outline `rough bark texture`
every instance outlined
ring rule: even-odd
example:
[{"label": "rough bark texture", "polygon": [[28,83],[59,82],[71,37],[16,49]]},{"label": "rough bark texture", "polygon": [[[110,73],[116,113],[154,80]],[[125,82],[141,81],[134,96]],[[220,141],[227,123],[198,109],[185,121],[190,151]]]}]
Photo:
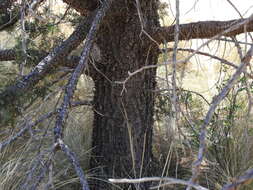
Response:
[{"label": "rough bark texture", "polygon": [[[134,1],[118,1],[114,5],[114,14],[107,18],[98,35],[96,42],[101,51],[101,64],[96,67],[113,82],[108,81],[105,77],[97,72],[93,77],[95,84],[95,93],[94,97],[95,107],[95,113],[93,133],[93,152],[91,162],[91,167],[95,168],[99,167],[98,172],[99,178],[109,179],[107,178],[138,177],[151,175],[150,170],[150,164],[152,157],[152,135],[154,96],[153,91],[155,88],[155,84],[156,69],[149,69],[134,76],[126,83],[125,90],[122,94],[123,86],[114,82],[116,81],[124,81],[128,76],[128,72],[132,72],[144,66],[157,63],[158,53],[158,47],[143,34],[141,36],[141,26]],[[158,26],[158,19],[156,1],[141,1],[144,19],[148,28],[155,25]],[[92,189],[96,190],[105,189],[110,189],[109,185],[98,180],[92,184]],[[147,189],[144,185],[141,189]],[[123,189],[127,189],[126,185]]]}]

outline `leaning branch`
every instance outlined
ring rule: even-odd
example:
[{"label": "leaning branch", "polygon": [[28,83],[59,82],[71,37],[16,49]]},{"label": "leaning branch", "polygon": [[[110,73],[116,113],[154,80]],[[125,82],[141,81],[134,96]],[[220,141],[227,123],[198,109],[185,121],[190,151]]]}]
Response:
[{"label": "leaning branch", "polygon": [[248,170],[244,175],[243,175],[237,178],[233,183],[227,184],[220,190],[232,190],[239,189],[241,186],[246,185],[252,183],[253,179],[253,169]]},{"label": "leaning branch", "polygon": [[81,185],[83,190],[89,190],[88,184],[85,178],[84,172],[83,171],[74,153],[71,152],[68,148],[63,142],[63,128],[66,120],[68,116],[68,111],[70,107],[71,101],[73,97],[76,86],[79,78],[82,73],[88,62],[90,52],[97,33],[104,17],[107,12],[108,11],[113,0],[107,0],[109,1],[104,1],[103,5],[99,11],[97,13],[93,21],[86,39],[84,47],[79,64],[78,65],[72,74],[66,87],[64,98],[56,117],[56,120],[54,128],[54,134],[55,144],[54,146],[55,150],[61,149],[68,157],[70,161],[71,161],[80,180]]},{"label": "leaning branch", "polygon": [[[214,37],[216,35],[226,31],[228,32],[221,35],[232,37],[240,34],[246,32],[252,32],[253,30],[253,15],[248,18],[244,19],[240,19],[227,21],[203,21],[185,24],[181,24],[179,27],[180,32],[179,36],[179,40],[201,39],[205,39]],[[172,24],[172,26],[156,28],[154,30],[152,36],[158,43],[163,43],[164,41],[169,42],[175,41],[174,40],[174,31],[176,26]],[[228,30],[229,28],[233,29],[229,31]],[[237,26],[239,27],[234,27]]]},{"label": "leaning branch", "polygon": [[[227,95],[230,89],[234,86],[235,82],[239,79],[241,72],[242,74],[245,68],[249,63],[253,55],[253,44],[244,57],[241,64],[236,71],[228,81],[227,83],[217,96],[213,98],[211,105],[205,117],[204,122],[201,127],[200,130],[199,140],[200,142],[198,154],[197,159],[193,164],[192,167],[192,176],[190,180],[191,183],[196,183],[197,180],[200,174],[201,166],[203,160],[206,147],[206,133],[207,127],[209,124],[217,107],[220,103]],[[190,187],[186,189],[188,190],[191,188]]]},{"label": "leaning branch", "polygon": [[63,134],[63,130],[62,129],[64,125],[64,123],[67,118],[68,114],[68,110],[70,106],[71,101],[79,78],[87,64],[89,59],[89,55],[98,30],[101,23],[106,13],[109,8],[112,1],[113,0],[109,0],[104,2],[103,6],[97,13],[92,24],[86,39],[83,51],[79,63],[72,74],[66,87],[64,99],[62,104],[57,115],[55,127],[54,128],[55,140],[56,144],[60,138],[61,139]]},{"label": "leaning branch", "polygon": [[[57,114],[57,110],[53,111],[51,111],[41,116],[35,121],[31,121],[27,123],[25,123],[20,126],[19,125],[20,130],[12,136],[5,140],[1,142],[0,143],[0,152],[6,147],[11,144],[15,141],[19,139],[21,137],[28,131],[44,121],[52,117],[56,114]],[[93,102],[91,101],[81,101],[77,102],[72,102],[71,105],[72,108],[80,106],[93,106]]]},{"label": "leaning branch", "polygon": [[[29,91],[33,87],[44,77],[49,74],[53,67],[59,66],[62,59],[68,56],[70,52],[76,48],[85,38],[89,30],[89,27],[93,17],[92,15],[81,22],[74,32],[71,35],[71,36],[60,45],[58,46],[41,61],[39,63],[29,74],[24,76],[13,85],[7,87],[0,95],[0,108],[1,106],[0,115],[0,122],[2,119],[2,114],[5,108],[12,105],[16,105],[20,98],[25,95],[26,91]],[[17,105],[17,110],[19,105]]]}]

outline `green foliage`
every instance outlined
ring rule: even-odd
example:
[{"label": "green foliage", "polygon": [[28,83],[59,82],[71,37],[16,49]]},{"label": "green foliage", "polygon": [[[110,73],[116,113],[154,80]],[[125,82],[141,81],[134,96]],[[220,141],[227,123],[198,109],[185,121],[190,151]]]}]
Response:
[{"label": "green foliage", "polygon": [[[242,75],[236,86],[230,90],[225,99],[218,107],[215,112],[214,116],[206,130],[206,146],[206,155],[201,170],[202,176],[200,180],[201,184],[215,190],[221,188],[224,184],[233,182],[236,178],[244,173],[248,169],[253,167],[253,136],[252,119],[248,116],[247,91],[252,92],[252,84],[246,85],[247,79]],[[177,103],[180,107],[182,113],[177,121],[178,129],[173,129],[167,118],[173,118],[170,90],[162,95],[157,96],[156,109],[156,123],[159,127],[155,139],[155,148],[156,154],[160,155],[160,160],[164,167],[169,167],[166,159],[172,152],[168,145],[173,144],[181,158],[187,158],[189,164],[187,167],[178,159],[171,157],[170,165],[178,165],[178,173],[182,179],[191,169],[191,164],[194,159],[189,152],[196,154],[199,147],[199,139],[200,127],[203,123],[203,120],[209,106],[204,98],[193,92],[181,90],[178,94],[178,101]],[[220,82],[220,85],[216,85],[217,92],[221,90],[227,82],[227,78]],[[249,190],[253,188],[252,184],[240,186],[240,190]],[[171,174],[175,168],[169,166]],[[181,137],[185,140],[180,140]]]}]

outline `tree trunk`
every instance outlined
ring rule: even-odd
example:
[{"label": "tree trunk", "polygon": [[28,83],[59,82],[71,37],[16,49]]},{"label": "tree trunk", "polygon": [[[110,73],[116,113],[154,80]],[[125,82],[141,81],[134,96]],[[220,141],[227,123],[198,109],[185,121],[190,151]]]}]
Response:
[{"label": "tree trunk", "polygon": [[[131,178],[151,175],[150,170],[152,155],[152,133],[154,102],[154,91],[156,84],[155,80],[156,74],[156,69],[146,69],[133,76],[126,81],[125,86],[115,81],[123,81],[129,76],[129,72],[133,72],[147,65],[156,65],[158,57],[158,49],[157,45],[141,32],[141,23],[137,11],[135,1],[128,2],[119,0],[113,9],[115,14],[106,19],[106,23],[101,28],[97,38],[96,43],[101,52],[101,57],[100,64],[96,64],[98,71],[92,76],[95,84],[94,105],[95,114],[93,130],[93,149],[91,161],[91,168],[98,168],[98,178],[102,179],[127,177]],[[147,30],[153,26],[159,26],[156,1],[140,1],[145,25]],[[109,185],[98,180],[92,186],[93,190],[110,189]],[[143,184],[142,189],[147,189]],[[133,187],[131,189],[138,189]]]}]

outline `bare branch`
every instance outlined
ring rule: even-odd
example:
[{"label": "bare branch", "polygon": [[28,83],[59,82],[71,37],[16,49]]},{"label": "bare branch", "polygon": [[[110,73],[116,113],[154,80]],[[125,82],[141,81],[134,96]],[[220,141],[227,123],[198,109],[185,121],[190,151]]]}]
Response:
[{"label": "bare branch", "polygon": [[21,128],[21,130],[15,134],[15,135],[4,141],[0,143],[0,151],[6,147],[6,146],[11,144],[12,143],[27,132],[28,130],[42,122],[47,119],[51,117],[55,114],[56,114],[56,111],[52,111],[42,116],[37,120],[33,122],[23,124],[20,128]]},{"label": "bare branch", "polygon": [[79,177],[82,187],[83,190],[89,190],[89,187],[84,175],[84,173],[78,162],[76,157],[74,153],[70,151],[68,147],[64,144],[62,140],[63,136],[63,131],[64,123],[68,116],[68,112],[74,92],[79,78],[88,62],[89,56],[95,37],[105,15],[109,9],[110,6],[113,0],[109,0],[104,2],[102,7],[97,13],[93,21],[85,42],[84,48],[81,57],[80,62],[71,76],[68,83],[66,87],[64,98],[56,118],[55,127],[54,126],[55,151],[59,148],[66,154],[72,163],[75,169],[76,173]]},{"label": "bare branch", "polygon": [[165,185],[166,186],[175,184],[186,185],[190,186],[198,190],[208,190],[208,189],[199,185],[193,184],[192,184],[189,182],[182,180],[174,178],[166,177],[143,177],[145,178],[133,179],[109,179],[109,182],[116,183],[140,183],[153,181],[164,182],[162,185],[150,188],[151,189],[155,189]]},{"label": "bare branch", "polygon": [[[236,71],[232,76],[224,87],[217,96],[213,98],[211,105],[208,111],[204,120],[204,122],[201,127],[199,139],[200,143],[198,155],[197,160],[193,163],[192,170],[192,176],[190,182],[195,183],[200,173],[200,167],[203,160],[205,150],[206,146],[206,128],[211,120],[215,110],[220,103],[226,96],[229,91],[233,86],[245,68],[245,67],[250,61],[252,57],[253,51],[253,44],[247,53],[244,57],[241,64]],[[189,189],[191,188],[186,188]]]},{"label": "bare branch", "polygon": [[[65,40],[62,44],[57,47],[41,61],[40,62],[29,74],[24,76],[13,85],[8,87],[0,94],[0,99],[3,101],[0,101],[0,105],[1,109],[5,109],[6,106],[16,105],[15,104],[24,94],[25,96],[25,92],[34,86],[44,77],[50,73],[49,71],[54,67],[58,66],[61,62],[61,60],[67,57],[69,53],[77,47],[85,38],[91,21],[93,17],[93,15],[92,15],[86,19],[83,20],[76,29],[67,40]],[[2,120],[1,111],[0,113],[0,120]]]},{"label": "bare branch", "polygon": [[67,119],[68,113],[68,109],[76,87],[79,78],[88,62],[89,54],[91,50],[96,34],[103,19],[105,15],[111,4],[112,0],[109,0],[104,2],[102,7],[97,13],[92,24],[86,39],[83,52],[82,53],[80,61],[78,65],[72,75],[66,87],[64,99],[59,111],[58,115],[57,113],[56,123],[54,128],[55,142],[62,138],[63,133],[62,129],[64,125],[65,120]]},{"label": "bare branch", "polygon": [[[177,84],[176,80],[177,76],[177,55],[179,39],[180,30],[179,25],[179,18],[180,14],[179,9],[179,0],[176,0],[176,24],[174,30],[174,44],[172,56],[172,79],[171,77],[172,83],[172,95],[171,99],[172,103],[172,121],[175,128],[179,127],[178,126],[177,122],[178,120],[178,110],[177,99],[178,99],[176,90],[177,88]],[[168,80],[167,83],[168,85]],[[167,75],[166,77],[168,77]],[[167,67],[166,68],[167,70]],[[168,87],[169,89],[169,86]]]},{"label": "bare branch", "polygon": [[[183,51],[193,53],[200,55],[206,56],[219,61],[222,63],[232,67],[236,69],[238,69],[238,66],[235,64],[231,62],[230,62],[227,60],[211,54],[209,53],[204,52],[200,51],[197,51],[193,49],[185,48],[179,48],[176,50],[181,51]],[[169,52],[173,51],[173,48],[168,48],[165,50],[166,49],[161,49],[162,52],[166,52],[167,51]],[[245,70],[243,72],[249,77],[253,79],[253,75],[249,73]]]},{"label": "bare branch", "polygon": [[[8,49],[4,50],[0,50],[0,61],[14,61],[20,58],[21,53],[19,50],[11,49]],[[71,68],[75,68],[80,60],[80,57],[78,56],[69,56],[65,57],[61,57],[58,62],[59,66],[62,66]],[[31,55],[32,58],[31,62],[35,62],[35,60],[41,61],[44,57],[48,55],[49,53],[44,51],[40,51],[33,49],[28,49],[27,52],[28,55]],[[28,63],[29,61],[29,57],[31,56],[28,56]]]},{"label": "bare branch", "polygon": [[81,167],[75,154],[69,149],[67,145],[65,145],[59,138],[59,142],[57,143],[55,147],[57,147],[59,145],[62,151],[65,153],[72,164],[73,165],[77,175],[78,175],[78,176],[80,180],[81,185],[82,183],[82,190],[89,190],[89,187],[83,171]]},{"label": "bare branch", "polygon": [[[0,143],[0,151],[4,149],[5,147],[9,145],[15,141],[20,137],[22,136],[28,131],[32,128],[33,128],[47,119],[51,118],[53,116],[58,112],[56,111],[51,111],[41,116],[35,121],[27,123],[22,124],[22,125],[18,127],[21,128],[17,133],[5,140],[1,142]],[[71,107],[86,106],[92,106],[93,104],[93,102],[89,101],[81,101],[79,102],[75,102],[71,103]]]},{"label": "bare branch", "polygon": [[252,182],[253,178],[253,169],[248,170],[244,175],[243,175],[237,178],[233,183],[227,184],[220,190],[233,190],[238,189],[240,188],[236,188],[243,185],[250,184]]},{"label": "bare branch", "polygon": [[[253,16],[248,17],[250,18],[225,21],[202,21],[193,23],[185,24],[181,24],[179,28],[180,28],[179,40],[201,39],[204,39],[211,38],[219,34],[232,37],[245,32],[252,32],[253,30]],[[176,25],[171,25],[173,26],[156,28],[155,27],[152,37],[159,43],[170,42],[174,41],[174,32]],[[231,30],[227,30],[230,29],[231,27]],[[223,32],[226,31],[225,33]]]}]

